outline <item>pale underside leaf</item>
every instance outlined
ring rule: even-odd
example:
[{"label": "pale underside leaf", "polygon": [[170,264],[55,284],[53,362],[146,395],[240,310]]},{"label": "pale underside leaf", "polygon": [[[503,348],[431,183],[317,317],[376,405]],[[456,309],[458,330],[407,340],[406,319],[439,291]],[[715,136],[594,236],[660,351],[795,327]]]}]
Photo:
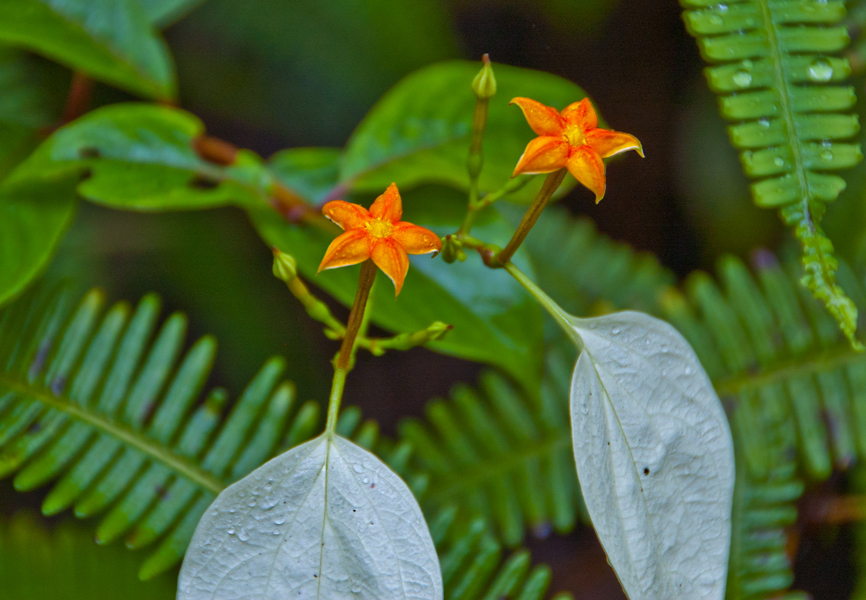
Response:
[{"label": "pale underside leaf", "polygon": [[574,371],[571,394],[571,411],[574,451],[579,480],[588,511],[609,560],[631,600],[723,600],[731,532],[730,523],[735,472],[732,440],[727,419],[710,381],[689,344],[669,324],[644,314],[628,311],[591,319],[573,319],[573,324],[584,345]]},{"label": "pale underside leaf", "polygon": [[202,517],[185,557],[179,580],[178,600],[222,600],[347,599],[440,600],[443,596],[443,585],[436,551],[418,504],[403,481],[375,456],[343,437],[325,434],[278,456],[222,492]]}]

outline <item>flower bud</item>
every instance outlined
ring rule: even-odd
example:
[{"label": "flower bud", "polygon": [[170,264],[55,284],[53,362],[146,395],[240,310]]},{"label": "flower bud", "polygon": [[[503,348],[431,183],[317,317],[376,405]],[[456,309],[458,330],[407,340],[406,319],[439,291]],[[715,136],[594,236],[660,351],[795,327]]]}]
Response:
[{"label": "flower bud", "polygon": [[483,65],[481,69],[472,82],[472,89],[477,98],[481,100],[488,100],[496,94],[497,86],[493,70],[488,54],[484,54],[482,59]]},{"label": "flower bud", "polygon": [[283,252],[273,246],[274,263],[273,261],[273,275],[285,282],[289,282],[297,277],[297,270],[296,261],[293,256]]}]

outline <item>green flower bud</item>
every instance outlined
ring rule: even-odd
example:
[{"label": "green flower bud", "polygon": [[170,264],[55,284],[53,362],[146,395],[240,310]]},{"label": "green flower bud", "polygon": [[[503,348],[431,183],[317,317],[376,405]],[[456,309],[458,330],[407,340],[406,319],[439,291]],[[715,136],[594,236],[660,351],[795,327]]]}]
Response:
[{"label": "green flower bud", "polygon": [[481,69],[472,82],[472,89],[477,98],[483,100],[487,100],[491,98],[496,94],[497,86],[493,70],[488,54],[484,54],[482,59],[483,65]]},{"label": "green flower bud", "polygon": [[277,248],[273,247],[274,262],[273,263],[273,275],[285,282],[289,282],[297,277],[297,270],[296,261],[294,257],[281,251]]}]

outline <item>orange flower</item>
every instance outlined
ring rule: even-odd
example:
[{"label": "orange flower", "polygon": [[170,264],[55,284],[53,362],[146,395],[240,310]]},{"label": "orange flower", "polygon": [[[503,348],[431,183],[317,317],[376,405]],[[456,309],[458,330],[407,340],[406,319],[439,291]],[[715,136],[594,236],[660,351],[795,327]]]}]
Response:
[{"label": "orange flower", "polygon": [[540,136],[529,142],[512,175],[549,173],[565,167],[579,182],[595,193],[597,203],[604,197],[606,184],[604,158],[629,150],[636,150],[643,158],[644,154],[640,142],[633,135],[598,128],[598,119],[595,111],[587,98],[571,104],[559,112],[532,99],[519,97],[512,100],[510,104],[517,104],[522,110],[530,126]]},{"label": "orange flower", "polygon": [[441,241],[432,231],[400,220],[402,216],[402,204],[397,186],[393,183],[374,201],[369,210],[359,205],[337,200],[326,203],[323,208],[323,214],[345,231],[329,245],[318,271],[356,264],[370,258],[395,284],[395,296],[400,293],[409,265],[408,254],[423,254],[441,250]]}]

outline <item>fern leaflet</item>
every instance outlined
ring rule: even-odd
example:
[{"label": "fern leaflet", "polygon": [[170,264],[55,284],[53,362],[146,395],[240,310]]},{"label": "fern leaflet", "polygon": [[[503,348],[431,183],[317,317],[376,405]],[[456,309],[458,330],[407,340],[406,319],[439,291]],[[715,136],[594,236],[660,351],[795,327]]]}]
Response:
[{"label": "fern leaflet", "polygon": [[717,65],[706,70],[710,87],[720,95],[720,109],[723,116],[736,123],[728,129],[732,142],[740,151],[745,173],[756,180],[751,189],[757,206],[780,209],[782,219],[791,227],[803,247],[804,285],[826,306],[854,347],[863,348],[855,339],[857,308],[837,281],[838,262],[833,253],[833,245],[819,226],[828,202],[834,201],[845,186],[843,178],[826,172],[851,167],[863,158],[859,144],[839,142],[851,138],[860,130],[856,116],[847,112],[857,100],[853,88],[831,84],[844,79],[851,71],[846,59],[831,56],[845,48],[849,41],[847,29],[839,24],[845,16],[844,2],[812,0],[681,0],[688,31],[697,38],[704,59]]}]

